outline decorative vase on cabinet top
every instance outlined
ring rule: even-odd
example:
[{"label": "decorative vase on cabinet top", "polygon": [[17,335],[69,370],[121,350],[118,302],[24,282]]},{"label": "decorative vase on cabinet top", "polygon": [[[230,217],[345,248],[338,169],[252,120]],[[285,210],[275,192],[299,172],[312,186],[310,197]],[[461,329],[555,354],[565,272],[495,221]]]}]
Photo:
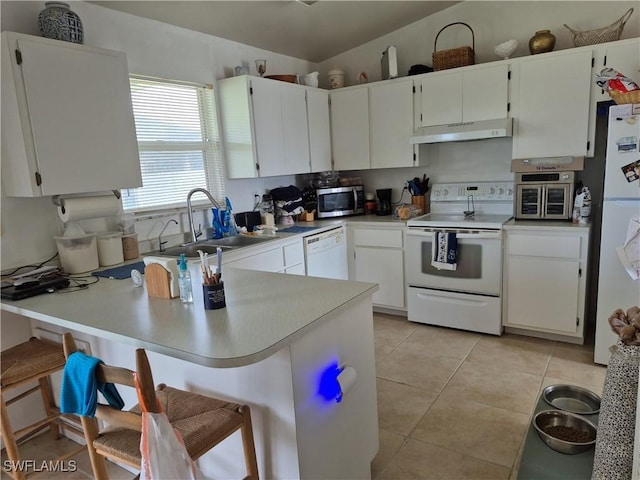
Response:
[{"label": "decorative vase on cabinet top", "polygon": [[541,30],[536,32],[534,36],[529,40],[529,49],[531,54],[535,54],[544,53],[552,51],[555,46],[556,38],[549,30]]},{"label": "decorative vase on cabinet top", "polygon": [[336,68],[328,72],[328,77],[330,89],[342,88],[344,85],[344,71]]},{"label": "decorative vase on cabinet top", "polygon": [[75,43],[83,44],[83,26],[81,20],[77,14],[70,9],[68,4],[63,2],[50,1],[45,3],[45,8],[39,13],[38,22],[41,33],[43,37]]}]

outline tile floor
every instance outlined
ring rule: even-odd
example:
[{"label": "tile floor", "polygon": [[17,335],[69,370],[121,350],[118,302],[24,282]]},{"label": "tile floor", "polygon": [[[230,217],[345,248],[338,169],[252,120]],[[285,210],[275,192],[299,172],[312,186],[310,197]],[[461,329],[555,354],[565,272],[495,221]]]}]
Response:
[{"label": "tile floor", "polygon": [[[542,388],[552,383],[567,383],[583,386],[601,395],[606,369],[593,363],[593,347],[575,345],[507,334],[497,337],[411,323],[402,317],[380,314],[374,314],[380,449],[372,464],[372,478],[378,480],[440,479],[445,480],[513,480],[517,478],[518,461],[532,413]],[[22,446],[23,457],[40,461],[77,447],[75,443],[65,439],[54,443],[49,435],[41,435]],[[89,457],[84,453],[73,457],[77,465],[76,472],[60,473],[43,472],[29,478],[40,479],[92,479]],[[135,475],[112,464],[109,471],[113,480],[131,480]],[[1,479],[10,478],[3,473]]]}]

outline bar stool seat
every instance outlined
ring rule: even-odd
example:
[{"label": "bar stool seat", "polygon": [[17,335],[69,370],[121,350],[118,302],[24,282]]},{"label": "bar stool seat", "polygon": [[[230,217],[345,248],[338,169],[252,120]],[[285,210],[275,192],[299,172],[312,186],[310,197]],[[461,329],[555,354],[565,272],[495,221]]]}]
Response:
[{"label": "bar stool seat", "polygon": [[[62,345],[33,337],[29,340],[1,352],[0,362],[1,434],[9,459],[15,466],[20,459],[17,445],[48,426],[55,440],[61,437],[58,422],[61,415],[54,401],[49,379],[49,375],[64,368],[65,358]],[[39,390],[41,394],[46,414],[45,418],[14,432],[10,422],[7,407],[12,404]],[[35,386],[5,402],[5,393],[10,390],[33,382],[38,382]],[[25,473],[19,469],[14,469],[6,472],[15,479],[26,479]]]}]

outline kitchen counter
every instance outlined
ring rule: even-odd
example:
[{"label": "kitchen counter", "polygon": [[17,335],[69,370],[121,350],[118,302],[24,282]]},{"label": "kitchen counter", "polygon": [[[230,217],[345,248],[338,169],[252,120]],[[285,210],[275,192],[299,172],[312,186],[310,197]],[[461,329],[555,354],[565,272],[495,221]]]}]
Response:
[{"label": "kitchen counter", "polygon": [[[103,280],[83,291],[61,294],[45,294],[18,301],[2,301],[3,310],[111,340],[119,341],[199,364],[211,367],[235,367],[258,362],[303,335],[325,317],[365,296],[371,296],[378,288],[375,284],[341,281],[228,268],[224,272],[226,301],[227,307],[219,310],[204,310],[197,263],[190,266],[193,281],[194,303],[186,306],[177,299],[170,300],[148,297],[145,286],[138,288],[132,286],[131,280]],[[287,301],[277,301],[278,292],[286,292]]]},{"label": "kitchen counter", "polygon": [[503,228],[507,230],[528,229],[539,229],[543,228],[545,229],[552,228],[558,231],[566,231],[577,232],[581,230],[588,230],[590,227],[590,223],[585,224],[577,223],[572,223],[571,221],[551,220],[519,220],[513,219],[505,223]]},{"label": "kitchen counter", "polygon": [[[369,479],[371,474],[370,465],[378,449],[378,436],[372,295],[379,288],[375,284],[228,268],[224,270],[226,309],[204,311],[199,267],[196,262],[189,264],[194,286],[194,304],[184,305],[177,299],[148,298],[146,287],[134,287],[130,279],[118,280],[103,279],[87,289],[70,293],[51,293],[17,301],[2,301],[2,334],[30,320],[35,333],[55,340],[69,330],[83,347],[108,364],[135,368],[135,347],[147,348],[155,382],[250,405],[259,471],[263,479]],[[199,469],[209,478],[239,478],[244,475],[241,434],[234,434],[198,460]],[[350,383],[343,385],[342,401],[322,395],[320,387],[326,373],[348,365],[357,373]],[[135,391],[120,391],[128,409],[136,402]],[[54,390],[59,396],[59,387],[54,378]]]}]

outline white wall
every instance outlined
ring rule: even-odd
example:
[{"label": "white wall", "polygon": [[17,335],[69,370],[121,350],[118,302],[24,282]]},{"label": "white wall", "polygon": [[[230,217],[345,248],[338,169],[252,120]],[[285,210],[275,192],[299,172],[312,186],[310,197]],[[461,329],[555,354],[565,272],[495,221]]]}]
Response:
[{"label": "white wall", "polygon": [[[390,44],[397,47],[399,76],[406,76],[410,67],[415,64],[432,65],[435,37],[440,29],[451,22],[465,22],[474,30],[475,39],[476,64],[500,60],[492,51],[495,46],[510,39],[516,39],[520,45],[512,58],[529,55],[528,41],[538,30],[549,29],[557,38],[555,51],[573,47],[572,37],[565,24],[576,30],[588,30],[607,26],[619,18],[630,8],[636,9],[623,30],[622,39],[640,37],[640,11],[637,1],[486,1],[468,0],[453,6],[325,61],[320,64],[320,87],[328,88],[327,73],[330,69],[338,67],[345,71],[345,86],[355,85],[360,72],[365,71],[370,82],[381,80],[381,54]],[[457,25],[445,29],[438,39],[437,51],[462,46],[471,46],[471,34],[465,26]]]}]

